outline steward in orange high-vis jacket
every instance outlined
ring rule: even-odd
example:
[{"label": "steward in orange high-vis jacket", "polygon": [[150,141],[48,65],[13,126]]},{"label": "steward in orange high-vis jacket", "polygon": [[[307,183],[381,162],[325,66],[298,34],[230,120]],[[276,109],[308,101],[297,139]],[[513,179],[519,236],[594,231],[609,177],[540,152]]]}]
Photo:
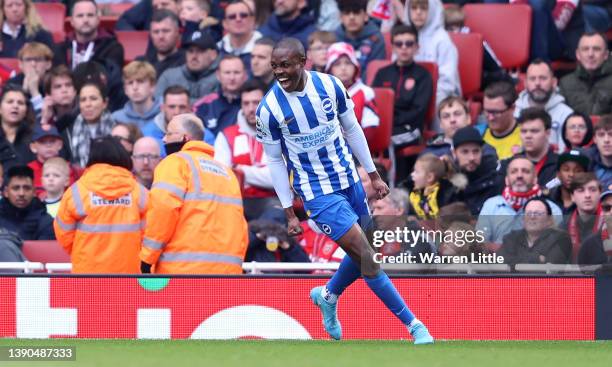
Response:
[{"label": "steward in orange high-vis jacket", "polygon": [[168,155],[156,168],[150,195],[151,205],[147,215],[147,224],[140,257],[142,272],[172,274],[241,274],[243,261],[248,245],[247,225],[243,212],[240,185],[232,170],[213,159],[214,154],[213,147],[203,142],[204,128],[201,120],[192,114],[183,114],[174,117],[168,124],[164,141]]},{"label": "steward in orange high-vis jacket", "polygon": [[54,224],[57,240],[71,256],[73,273],[140,273],[139,253],[144,231],[144,223],[148,202],[148,191],[138,183],[131,172],[132,164],[131,158],[119,141],[111,137],[95,139],[92,143],[87,167],[80,179],[71,186],[64,194]]}]

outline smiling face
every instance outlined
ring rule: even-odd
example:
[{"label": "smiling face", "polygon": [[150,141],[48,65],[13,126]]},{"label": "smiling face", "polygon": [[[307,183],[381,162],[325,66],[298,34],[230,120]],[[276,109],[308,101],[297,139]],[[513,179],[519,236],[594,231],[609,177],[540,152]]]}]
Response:
[{"label": "smiling face", "polygon": [[285,47],[273,49],[271,65],[275,78],[284,90],[289,93],[303,90],[305,83],[305,72],[304,74],[305,57],[295,51]]},{"label": "smiling face", "polygon": [[537,200],[535,200],[528,203],[525,207],[525,211],[524,224],[525,230],[529,233],[535,233],[540,232],[544,230],[550,226],[551,222],[551,216],[549,215],[545,204]]}]

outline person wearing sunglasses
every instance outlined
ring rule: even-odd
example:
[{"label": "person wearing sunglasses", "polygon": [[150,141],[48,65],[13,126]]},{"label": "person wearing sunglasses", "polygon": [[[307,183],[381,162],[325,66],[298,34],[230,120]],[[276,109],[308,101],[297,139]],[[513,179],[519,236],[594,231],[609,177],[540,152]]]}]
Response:
[{"label": "person wearing sunglasses", "polygon": [[604,224],[601,230],[587,237],[582,244],[578,254],[578,264],[590,265],[599,264],[612,263],[612,240],[609,235],[609,229],[612,229],[612,190],[607,190],[602,193],[600,197],[601,208],[601,212],[604,217]]},{"label": "person wearing sunglasses", "polygon": [[254,10],[247,3],[242,0],[232,0],[225,9],[225,15],[222,24],[226,33],[218,44],[222,55],[228,54],[240,57],[246,66],[250,66],[251,54],[254,48],[256,41],[262,37],[261,33],[256,30],[255,15]]}]

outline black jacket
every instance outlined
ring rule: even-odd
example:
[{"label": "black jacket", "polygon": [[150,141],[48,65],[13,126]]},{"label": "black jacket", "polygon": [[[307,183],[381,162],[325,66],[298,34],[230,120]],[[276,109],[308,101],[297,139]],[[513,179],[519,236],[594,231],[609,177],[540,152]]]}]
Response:
[{"label": "black jacket", "polygon": [[604,251],[602,238],[600,233],[595,233],[587,237],[583,242],[580,248],[578,255],[578,264],[590,265],[601,264],[611,262],[612,258],[609,258],[605,251]]},{"label": "black jacket", "polygon": [[[404,133],[418,128],[422,131],[424,126],[425,118],[429,103],[433,93],[433,84],[432,77],[426,69],[414,63],[407,66],[399,66],[395,63],[382,68],[378,71],[372,84],[373,87],[381,87],[392,88],[395,92],[394,116],[393,127],[393,135]],[[411,128],[406,128],[407,124]]]},{"label": "black jacket", "polygon": [[30,37],[26,37],[26,31],[25,26],[22,26],[16,39],[9,35],[1,31],[0,48],[0,57],[5,58],[17,58],[18,51],[28,42],[38,42],[44,44],[50,48],[53,53],[55,47],[51,33],[43,29],[40,29]]},{"label": "black jacket", "polygon": [[467,186],[462,190],[458,192],[457,199],[464,202],[469,208],[472,214],[476,216],[479,214],[485,201],[492,197],[500,194],[504,185],[503,177],[496,172],[497,162],[497,155],[483,154],[480,166],[472,173],[464,172],[468,180]]},{"label": "black jacket", "polygon": [[31,129],[28,127],[22,124],[18,130],[15,141],[11,144],[6,138],[2,129],[0,127],[0,162],[3,166],[4,172],[7,172],[9,168],[18,165],[26,165],[36,157],[31,151],[29,147],[31,140]]},{"label": "black jacket", "polygon": [[55,236],[53,226],[53,218],[47,212],[45,204],[41,202],[38,198],[34,197],[30,205],[23,209],[20,209],[14,206],[4,197],[0,202],[0,227],[18,233],[23,240],[54,240]]},{"label": "black jacket", "polygon": [[145,55],[138,57],[137,60],[142,61],[146,61],[153,65],[156,71],[158,77],[166,70],[170,68],[177,67],[185,64],[185,54],[184,50],[180,49],[175,53],[170,55],[160,62],[157,57],[157,50],[151,45],[147,50]]},{"label": "black jacket", "polygon": [[[117,67],[122,68],[124,61],[124,50],[122,45],[117,40],[114,34],[103,29],[99,29],[97,38],[94,41],[93,55],[90,60],[106,65],[109,61],[117,65]],[[66,39],[66,40],[58,45],[54,60],[54,65],[64,64],[71,68],[72,64],[72,58],[74,34],[70,34]]]},{"label": "black jacket", "polygon": [[560,264],[565,264],[570,263],[572,247],[569,235],[565,232],[555,228],[551,228],[544,231],[531,248],[527,245],[527,234],[525,229],[512,231],[504,236],[502,246],[497,255],[504,256],[504,262],[511,265],[527,263],[530,264],[541,264],[540,254],[545,257],[545,263]]}]

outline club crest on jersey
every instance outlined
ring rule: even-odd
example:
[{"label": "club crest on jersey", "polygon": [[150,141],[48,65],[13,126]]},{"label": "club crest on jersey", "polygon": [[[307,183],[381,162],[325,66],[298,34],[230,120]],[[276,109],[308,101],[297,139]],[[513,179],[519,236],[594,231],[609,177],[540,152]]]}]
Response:
[{"label": "club crest on jersey", "polygon": [[332,232],[332,230],[330,226],[326,224],[323,224],[321,227],[322,230],[325,234],[330,235]]},{"label": "club crest on jersey", "polygon": [[333,100],[332,102],[331,98],[328,97],[324,99],[323,99],[321,104],[322,108],[322,110],[326,113],[331,113],[333,110],[334,106],[333,105]]}]

